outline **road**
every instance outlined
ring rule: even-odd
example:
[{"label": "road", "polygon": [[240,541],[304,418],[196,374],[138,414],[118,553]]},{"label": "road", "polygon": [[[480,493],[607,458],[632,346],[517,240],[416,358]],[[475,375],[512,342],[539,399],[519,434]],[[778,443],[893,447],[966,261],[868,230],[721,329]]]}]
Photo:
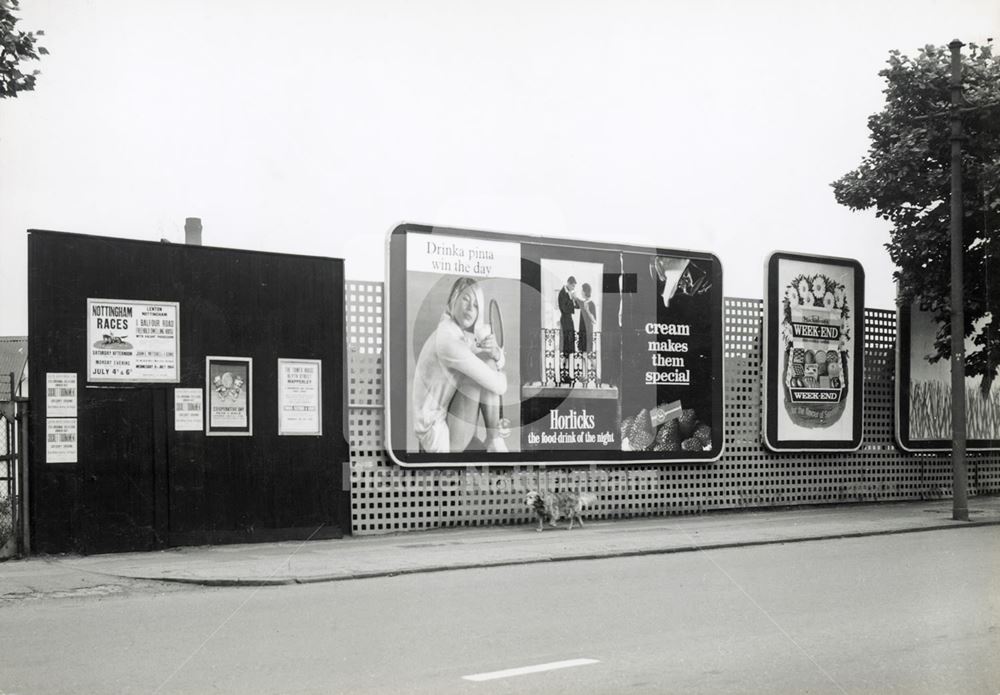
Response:
[{"label": "road", "polygon": [[[1000,694],[1000,526],[650,556],[444,572],[308,585],[259,588],[162,588],[148,584],[0,603],[0,693],[482,693],[967,693]],[[547,669],[531,673],[499,673],[531,666]]]}]

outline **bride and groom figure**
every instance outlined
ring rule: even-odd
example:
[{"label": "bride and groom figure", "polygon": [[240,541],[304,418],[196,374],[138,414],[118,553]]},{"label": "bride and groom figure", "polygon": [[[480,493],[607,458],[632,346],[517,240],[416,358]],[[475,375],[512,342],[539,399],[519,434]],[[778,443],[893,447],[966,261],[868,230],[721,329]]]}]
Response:
[{"label": "bride and groom figure", "polygon": [[[569,276],[558,294],[558,306],[560,314],[561,351],[563,356],[562,381],[568,381],[569,365],[571,356],[576,353],[586,354],[594,350],[593,339],[594,324],[597,317],[595,304],[591,298],[591,287],[587,282],[581,285],[582,296],[576,293],[577,283],[575,276]],[[576,310],[580,311],[578,329],[573,320]]]}]

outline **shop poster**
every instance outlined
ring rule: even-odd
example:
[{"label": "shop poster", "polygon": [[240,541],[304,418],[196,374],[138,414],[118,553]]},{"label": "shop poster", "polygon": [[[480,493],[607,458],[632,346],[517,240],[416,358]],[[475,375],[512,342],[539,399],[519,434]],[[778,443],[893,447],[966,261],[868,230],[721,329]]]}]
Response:
[{"label": "shop poster", "polygon": [[389,234],[386,334],[387,451],[401,465],[421,466],[600,461],[713,461],[722,452],[722,270],[717,257],[705,253],[404,225]]},{"label": "shop poster", "polygon": [[202,431],[205,427],[203,400],[203,388],[175,388],[174,393],[174,409],[175,431]]},{"label": "shop poster", "polygon": [[252,358],[242,357],[208,356],[206,360],[206,390],[208,401],[206,434],[212,436],[252,436],[253,415],[252,411],[253,403]]},{"label": "shop poster", "polygon": [[[952,450],[951,389],[951,361],[944,359],[930,361],[936,353],[934,345],[940,327],[930,311],[922,311],[918,299],[901,304],[897,311],[897,363],[896,434],[901,448],[908,451],[948,451]],[[987,394],[981,391],[982,376],[965,377],[966,424],[967,450],[1000,450],[1000,379],[994,381]],[[985,326],[974,326],[975,333],[965,338],[966,361],[980,349],[975,341]]]},{"label": "shop poster", "polygon": [[864,273],[859,263],[853,260],[777,252],[771,255],[766,263],[764,342],[764,372],[765,386],[764,439],[767,446],[775,451],[834,450],[855,450],[861,446],[862,424]]},{"label": "shop poster", "polygon": [[317,436],[322,434],[322,411],[321,360],[278,359],[278,412],[279,416],[278,431],[279,435],[310,435]]},{"label": "shop poster", "polygon": [[46,417],[77,417],[78,402],[77,373],[46,373]]},{"label": "shop poster", "polygon": [[179,304],[175,302],[157,302],[111,299],[97,299],[87,298],[87,327],[88,383],[175,383],[179,381]]}]

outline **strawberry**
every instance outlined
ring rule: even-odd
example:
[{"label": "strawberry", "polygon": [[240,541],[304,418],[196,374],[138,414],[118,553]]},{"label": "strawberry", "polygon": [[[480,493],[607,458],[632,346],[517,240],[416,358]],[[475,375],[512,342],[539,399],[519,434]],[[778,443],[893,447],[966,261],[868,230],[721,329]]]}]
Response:
[{"label": "strawberry", "polygon": [[703,451],[703,444],[695,437],[691,437],[681,442],[681,449],[688,452]]},{"label": "strawberry", "polygon": [[696,439],[704,446],[710,446],[712,442],[712,434],[710,426],[702,424],[697,427],[692,437]]},{"label": "strawberry", "polygon": [[684,439],[691,437],[697,425],[697,417],[694,409],[684,409],[678,419],[679,431],[681,438]]},{"label": "strawberry", "polygon": [[629,440],[634,450],[646,450],[653,443],[654,439],[650,424],[649,414],[647,409],[642,409],[635,417],[634,421],[628,435]]},{"label": "strawberry", "polygon": [[659,427],[656,433],[652,449],[655,451],[664,451],[671,452],[680,450],[680,440],[678,424],[676,420],[670,420]]}]

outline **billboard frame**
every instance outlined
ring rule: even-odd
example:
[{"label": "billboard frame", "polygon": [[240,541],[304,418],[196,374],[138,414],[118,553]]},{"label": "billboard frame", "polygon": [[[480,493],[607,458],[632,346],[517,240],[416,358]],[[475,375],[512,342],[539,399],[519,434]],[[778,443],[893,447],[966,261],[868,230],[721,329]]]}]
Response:
[{"label": "billboard frame", "polygon": [[[855,259],[774,250],[765,260],[762,338],[762,370],[763,386],[762,439],[767,448],[776,452],[836,452],[857,451],[862,446],[863,438],[864,380],[864,309],[865,273],[862,265]],[[853,373],[850,377],[850,384],[854,389],[851,440],[834,440],[778,439],[779,396],[783,396],[779,376],[779,341],[772,338],[778,336],[783,310],[779,309],[781,298],[778,275],[779,262],[783,260],[821,265],[840,266],[854,270],[853,345]]]},{"label": "billboard frame", "polygon": [[[895,355],[895,404],[894,431],[896,442],[901,449],[910,453],[939,452],[951,452],[950,439],[912,440],[908,434],[904,437],[903,432],[909,432],[910,410],[910,385],[911,371],[909,356],[912,346],[912,307],[919,302],[915,298],[909,305],[897,300],[896,325],[897,335]],[[967,433],[966,451],[1000,451],[1000,438],[994,439],[973,438],[968,436],[968,416],[966,426]],[[949,396],[951,393],[950,380],[948,384]],[[967,392],[970,385],[966,382]]]},{"label": "billboard frame", "polygon": [[[389,229],[385,241],[386,269],[383,314],[383,369],[385,426],[383,436],[386,455],[394,463],[405,468],[506,467],[525,465],[548,466],[643,464],[710,464],[721,459],[725,449],[724,358],[723,322],[724,318],[723,269],[720,259],[710,252],[588,241],[559,237],[523,235],[403,222]],[[653,451],[630,452],[620,449],[576,451],[572,450],[514,451],[499,453],[462,452],[442,454],[408,451],[392,439],[401,419],[406,423],[406,398],[392,398],[393,375],[399,372],[407,373],[405,351],[392,349],[394,332],[393,323],[401,313],[406,321],[406,291],[396,294],[393,290],[394,280],[406,282],[407,268],[405,253],[408,232],[538,245],[577,251],[591,251],[620,254],[626,252],[659,256],[679,255],[712,263],[713,298],[718,302],[718,312],[712,324],[711,348],[712,382],[712,444],[719,446],[707,457],[664,458]],[[401,252],[393,252],[394,238],[402,248]],[[650,456],[628,456],[643,453]]]}]

